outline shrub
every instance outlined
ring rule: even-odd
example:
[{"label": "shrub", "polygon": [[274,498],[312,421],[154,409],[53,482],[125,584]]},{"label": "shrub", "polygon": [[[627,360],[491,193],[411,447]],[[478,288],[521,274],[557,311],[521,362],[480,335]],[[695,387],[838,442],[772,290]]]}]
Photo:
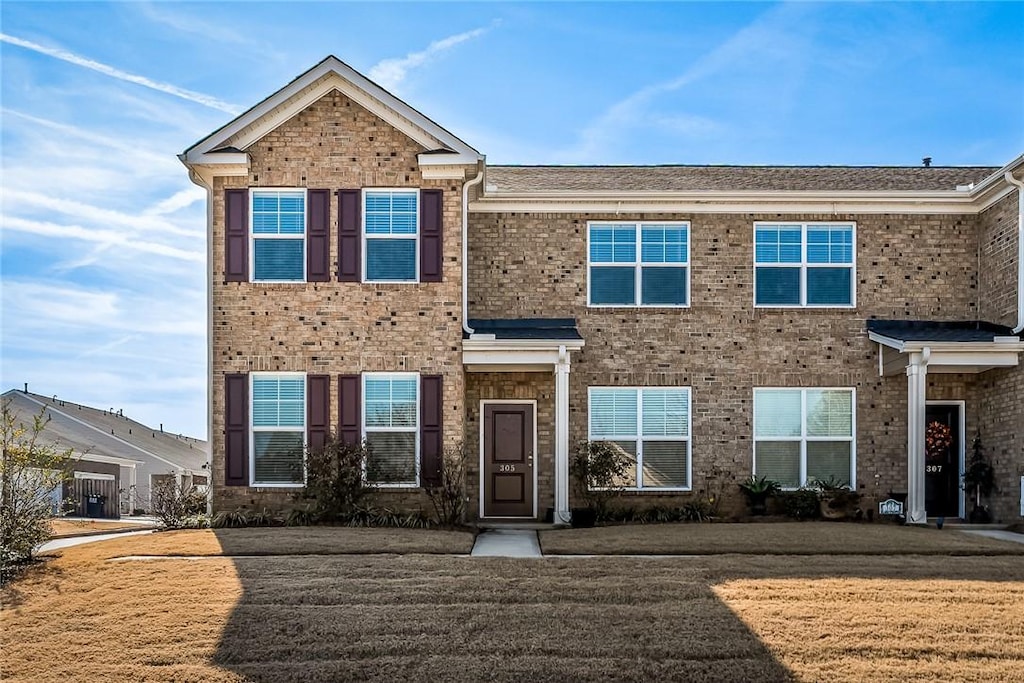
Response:
[{"label": "shrub", "polygon": [[4,583],[13,573],[15,565],[31,560],[35,548],[51,536],[49,521],[54,512],[51,493],[71,478],[71,450],[61,450],[53,444],[44,445],[38,441],[49,420],[45,415],[45,408],[33,417],[32,422],[27,425],[19,421],[12,411],[9,400],[3,402],[0,435],[2,439],[2,456],[0,460],[0,583]]},{"label": "shrub", "polygon": [[780,493],[780,497],[786,516],[798,519],[814,519],[820,515],[820,508],[819,495],[815,490],[807,488]]},{"label": "shrub", "polygon": [[186,526],[186,520],[190,520],[194,523],[197,516],[205,514],[207,506],[207,494],[198,490],[191,484],[181,485],[176,475],[159,480],[151,489],[150,498],[152,512],[164,529],[195,528]]},{"label": "shrub", "polygon": [[439,475],[440,479],[437,485],[426,487],[425,491],[432,504],[438,523],[445,526],[456,526],[464,523],[467,501],[465,486],[465,472],[466,454],[464,446],[461,442],[456,445],[446,447],[443,452]]},{"label": "shrub", "polygon": [[248,517],[246,511],[242,509],[237,509],[233,511],[223,511],[218,513],[211,519],[210,524],[211,528],[239,528],[249,526]]},{"label": "shrub", "polygon": [[610,501],[621,494],[625,475],[631,462],[630,457],[623,449],[609,441],[585,441],[580,444],[570,462],[570,472],[574,482],[577,496],[595,511],[598,520],[608,519]]},{"label": "shrub", "polygon": [[306,456],[306,483],[301,493],[297,494],[300,499],[312,501],[312,510],[320,521],[345,521],[375,492],[375,487],[366,482],[363,472],[366,450],[364,444],[348,444],[335,437],[329,437],[323,449],[309,451]]}]

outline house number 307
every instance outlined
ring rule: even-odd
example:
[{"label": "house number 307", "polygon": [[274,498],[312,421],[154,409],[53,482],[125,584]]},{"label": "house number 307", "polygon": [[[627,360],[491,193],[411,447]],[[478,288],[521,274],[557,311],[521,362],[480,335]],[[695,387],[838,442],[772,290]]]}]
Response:
[{"label": "house number 307", "polygon": [[511,464],[500,464],[498,468],[499,473],[515,473],[515,465]]},{"label": "house number 307", "polygon": [[943,465],[926,465],[926,473],[938,473],[942,471]]}]

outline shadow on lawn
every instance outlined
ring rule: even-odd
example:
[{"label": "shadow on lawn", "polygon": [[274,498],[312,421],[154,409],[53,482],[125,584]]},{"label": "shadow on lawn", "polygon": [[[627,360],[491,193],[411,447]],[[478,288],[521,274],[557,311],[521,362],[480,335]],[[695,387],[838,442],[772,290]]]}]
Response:
[{"label": "shadow on lawn", "polygon": [[532,681],[701,680],[792,681],[793,674],[772,656],[765,644],[715,594],[704,570],[689,564],[627,560],[521,560],[412,556],[283,557],[235,558],[233,562],[244,593],[230,615],[213,662],[250,680],[264,682],[329,680]]}]

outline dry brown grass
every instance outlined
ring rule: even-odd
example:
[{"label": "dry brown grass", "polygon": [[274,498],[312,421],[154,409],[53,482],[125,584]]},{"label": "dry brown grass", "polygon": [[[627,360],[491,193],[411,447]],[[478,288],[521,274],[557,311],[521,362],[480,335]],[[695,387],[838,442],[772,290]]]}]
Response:
[{"label": "dry brown grass", "polygon": [[[4,592],[0,617],[0,667],[5,681],[107,680],[111,681],[518,680],[542,681],[673,680],[719,681],[826,680],[1018,680],[1024,661],[1024,564],[1019,557],[783,557],[619,558],[512,560],[420,555],[217,557],[217,538],[208,531],[139,536],[73,548],[25,575]],[[203,560],[111,561],[107,558],[128,555],[175,555],[186,549]]]},{"label": "dry brown grass", "polygon": [[623,525],[585,529],[563,529],[540,532],[540,542],[544,554],[569,555],[647,555],[759,554],[792,555],[896,555],[911,554],[934,555],[1024,555],[1024,544],[979,537],[947,529],[904,527],[893,524],[865,524],[822,522],[795,523]]},{"label": "dry brown grass", "polygon": [[138,530],[149,528],[148,526],[135,523],[129,523],[117,521],[71,520],[65,519],[51,519],[50,524],[53,538],[58,538],[82,535],[92,533],[127,529]]}]

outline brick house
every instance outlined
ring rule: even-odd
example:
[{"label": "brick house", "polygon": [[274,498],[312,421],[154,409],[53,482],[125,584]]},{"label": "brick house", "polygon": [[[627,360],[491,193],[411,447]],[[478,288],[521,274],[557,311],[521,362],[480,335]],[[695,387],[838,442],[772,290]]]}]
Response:
[{"label": "brick house", "polygon": [[1024,466],[1024,369],[1019,365],[1024,309],[1021,198],[1024,156],[1002,167],[528,167],[487,165],[483,154],[335,58],[330,57],[180,155],[193,181],[208,190],[210,426],[214,509],[286,505],[303,475],[297,446],[316,446],[330,433],[369,444],[367,474],[396,505],[420,505],[445,447],[466,444],[472,515],[487,518],[569,517],[569,452],[585,439],[613,440],[631,455],[630,495],[637,502],[675,503],[707,494],[715,478],[766,475],[792,489],[829,476],[851,483],[871,505],[895,492],[906,493],[909,519],[965,515],[970,506],[958,484],[972,439],[980,433],[1000,487],[990,501],[996,519],[1017,519]]}]

